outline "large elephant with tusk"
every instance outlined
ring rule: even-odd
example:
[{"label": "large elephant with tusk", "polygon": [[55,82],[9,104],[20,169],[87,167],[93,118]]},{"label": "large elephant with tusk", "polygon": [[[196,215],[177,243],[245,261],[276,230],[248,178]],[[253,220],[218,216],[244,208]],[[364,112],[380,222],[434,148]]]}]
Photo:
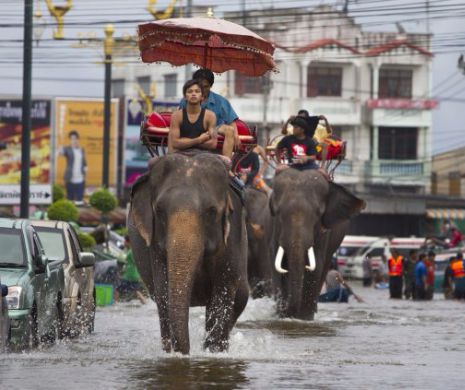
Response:
[{"label": "large elephant with tusk", "polygon": [[230,189],[228,172],[220,159],[212,154],[204,153],[192,157],[176,154],[165,156],[153,163],[150,173],[133,186],[130,209],[128,217],[128,228],[135,260],[144,281],[157,305],[163,349],[168,352],[172,350],[186,354],[190,351],[188,326],[190,306],[206,306],[206,338],[204,346],[212,352],[227,350],[230,332],[247,303],[249,293],[247,279],[247,241],[244,210],[239,196]]},{"label": "large elephant with tusk", "polygon": [[278,303],[277,308],[279,316],[303,319],[313,319],[317,306],[318,297],[333,254],[338,248],[349,228],[349,219],[360,212],[365,206],[365,202],[337,184],[328,181],[322,173],[317,170],[304,170],[288,169],[275,176],[272,196],[270,200],[270,210],[273,217],[273,238],[272,242],[274,263],[273,283]]}]

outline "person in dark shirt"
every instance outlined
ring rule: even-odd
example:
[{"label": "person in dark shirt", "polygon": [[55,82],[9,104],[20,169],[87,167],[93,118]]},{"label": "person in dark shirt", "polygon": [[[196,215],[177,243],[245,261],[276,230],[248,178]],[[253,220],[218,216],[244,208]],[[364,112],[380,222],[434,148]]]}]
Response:
[{"label": "person in dark shirt", "polygon": [[173,113],[171,120],[168,142],[169,153],[193,148],[198,149],[212,150],[216,149],[217,143],[217,136],[215,128],[216,120],[215,114],[211,111],[201,107],[201,103],[203,94],[203,88],[199,81],[193,80],[188,80],[183,87],[183,94],[187,103],[186,107]]},{"label": "person in dark shirt", "polygon": [[449,263],[445,269],[444,272],[444,276],[442,286],[443,291],[445,300],[446,299],[453,299],[453,285],[452,281],[453,277],[453,272],[451,266],[452,262],[454,261],[454,257],[450,257],[449,259]]},{"label": "person in dark shirt", "polygon": [[314,169],[320,169],[316,162],[316,143],[312,138],[315,130],[318,124],[318,117],[310,117],[306,118],[298,116],[292,120],[291,123],[294,128],[293,134],[284,137],[277,146],[278,155],[283,151],[285,156],[283,163],[286,163],[290,165],[279,166],[278,171],[291,167],[299,170]]},{"label": "person in dark shirt", "polygon": [[251,186],[260,169],[260,163],[258,154],[252,151],[247,154],[238,160],[235,166],[235,171],[238,175],[240,179],[244,182],[246,186]]},{"label": "person in dark shirt", "polygon": [[427,276],[427,270],[426,266],[424,262],[427,256],[423,253],[420,254],[416,264],[414,268],[414,281],[415,279],[414,297],[412,297],[416,300],[426,300],[426,290],[428,289]]}]

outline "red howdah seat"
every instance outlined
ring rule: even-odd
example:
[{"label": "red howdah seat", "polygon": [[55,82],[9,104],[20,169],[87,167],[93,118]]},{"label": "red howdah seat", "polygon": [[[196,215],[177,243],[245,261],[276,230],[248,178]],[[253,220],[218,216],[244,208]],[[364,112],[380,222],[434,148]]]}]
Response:
[{"label": "red howdah seat", "polygon": [[[168,143],[168,137],[172,112],[162,112],[160,113],[154,112],[145,117],[145,118],[141,125],[141,129],[140,138],[142,142],[148,149],[152,156],[160,154],[160,148],[166,148]],[[239,119],[237,119],[236,124],[241,145],[239,152],[245,153],[253,149],[257,145],[256,128],[250,129],[248,125]],[[221,152],[224,142],[224,136],[219,135],[217,149]]]}]

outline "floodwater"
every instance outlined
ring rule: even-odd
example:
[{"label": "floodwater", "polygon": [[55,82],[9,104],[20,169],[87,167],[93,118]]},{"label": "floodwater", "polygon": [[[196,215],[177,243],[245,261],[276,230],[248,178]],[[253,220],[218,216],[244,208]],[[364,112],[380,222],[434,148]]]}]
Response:
[{"label": "floodwater", "polygon": [[463,389],[465,378],[465,303],[446,301],[437,293],[433,302],[392,301],[388,299],[388,291],[361,287],[355,284],[355,289],[367,302],[359,304],[351,298],[350,304],[321,304],[315,321],[280,320],[273,313],[274,302],[269,299],[251,300],[232,333],[229,353],[209,354],[201,349],[204,336],[204,310],[200,308],[191,309],[190,333],[191,337],[191,354],[188,358],[177,354],[166,354],[161,351],[156,306],[152,303],[142,306],[135,301],[98,309],[94,334],[60,343],[31,352],[13,353],[0,356],[0,389],[221,389],[393,389]]}]

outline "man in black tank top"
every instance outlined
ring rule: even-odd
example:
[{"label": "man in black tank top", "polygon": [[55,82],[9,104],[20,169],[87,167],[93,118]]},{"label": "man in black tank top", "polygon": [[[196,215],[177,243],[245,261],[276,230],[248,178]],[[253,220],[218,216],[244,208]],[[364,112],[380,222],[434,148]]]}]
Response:
[{"label": "man in black tank top", "polygon": [[217,137],[215,128],[216,122],[215,114],[210,110],[201,108],[201,104],[203,93],[202,87],[197,80],[189,80],[183,87],[183,94],[187,103],[184,109],[175,111],[171,117],[171,121],[168,142],[169,152],[171,153],[176,151],[196,148],[201,149],[212,150],[216,149],[217,143]]}]

